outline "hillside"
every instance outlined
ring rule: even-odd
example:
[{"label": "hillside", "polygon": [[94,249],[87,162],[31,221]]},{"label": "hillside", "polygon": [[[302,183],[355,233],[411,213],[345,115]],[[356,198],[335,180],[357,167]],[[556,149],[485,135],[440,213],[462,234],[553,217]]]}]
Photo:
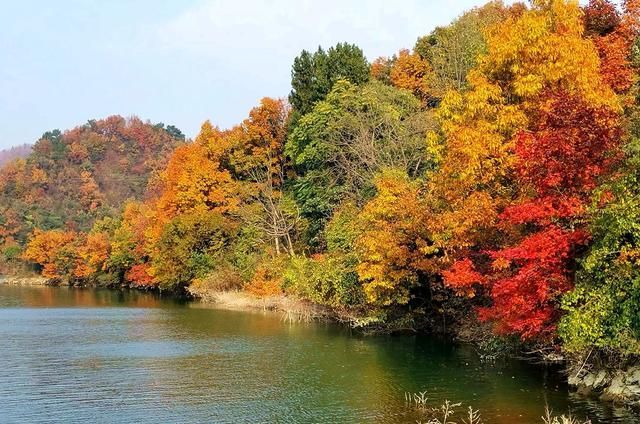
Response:
[{"label": "hillside", "polygon": [[29,233],[35,228],[47,229],[64,228],[80,230],[90,228],[97,218],[116,215],[125,200],[132,198],[139,199],[143,197],[149,181],[166,165],[166,161],[173,149],[184,141],[184,136],[175,127],[146,123],[137,118],[126,119],[119,116],[112,116],[102,120],[91,120],[86,124],[63,132],[56,130],[47,132],[33,145],[31,155],[8,163],[0,170],[0,245],[24,244]]},{"label": "hillside", "polygon": [[13,160],[19,158],[25,158],[31,153],[32,145],[28,144],[24,144],[22,145],[16,146],[1,150],[0,151],[0,167]]}]

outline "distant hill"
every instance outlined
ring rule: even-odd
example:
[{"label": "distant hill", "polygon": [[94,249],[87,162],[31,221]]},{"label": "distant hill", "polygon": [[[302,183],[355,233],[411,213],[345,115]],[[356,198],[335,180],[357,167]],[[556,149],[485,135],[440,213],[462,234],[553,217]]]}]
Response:
[{"label": "distant hill", "polygon": [[31,152],[32,148],[32,144],[25,144],[16,146],[6,149],[0,150],[0,167],[1,167],[8,162],[14,159],[19,158],[24,158],[28,156]]},{"label": "distant hill", "polygon": [[96,219],[108,216],[116,216],[125,201],[130,198],[139,199],[144,196],[149,182],[164,168],[171,152],[185,140],[182,134],[176,127],[144,122],[137,118],[126,119],[119,116],[112,116],[102,120],[91,120],[86,124],[63,132],[55,130],[46,133],[31,147],[31,152],[26,158],[6,163],[0,170],[0,245],[14,240],[22,244],[32,229],[72,228],[87,231]]}]

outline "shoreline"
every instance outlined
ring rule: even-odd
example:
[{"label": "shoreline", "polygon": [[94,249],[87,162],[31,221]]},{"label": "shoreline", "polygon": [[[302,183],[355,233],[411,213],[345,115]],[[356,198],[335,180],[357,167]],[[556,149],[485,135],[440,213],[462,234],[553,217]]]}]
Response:
[{"label": "shoreline", "polygon": [[304,300],[289,296],[284,295],[261,298],[242,291],[218,291],[209,293],[204,296],[199,295],[194,297],[194,304],[198,304],[204,307],[211,307],[229,310],[250,312],[261,311],[268,311],[284,314],[284,319],[290,321],[301,321],[305,322],[316,321],[331,321],[340,322],[337,318],[336,314],[328,308],[320,306]]},{"label": "shoreline", "polygon": [[14,276],[0,275],[0,285],[26,286],[52,286],[49,279],[41,276]]},{"label": "shoreline", "polygon": [[[202,293],[189,293],[192,297],[191,303],[197,307],[222,309],[243,312],[261,312],[281,313],[283,321],[296,322],[305,322],[320,321],[331,322],[341,325],[348,325],[349,320],[343,317],[336,311],[305,300],[285,295],[272,296],[261,298],[243,291],[217,291]],[[576,373],[574,364],[566,361],[566,380],[569,387],[581,396],[588,397],[615,404],[628,406],[635,410],[640,410],[640,366],[632,365],[624,369],[612,370],[605,367],[597,369],[591,369]],[[15,286],[48,287],[56,287],[60,286],[49,279],[39,276],[12,276],[0,275],[0,285]],[[122,287],[128,290],[141,290],[134,287]],[[114,287],[105,287],[111,290],[120,290]],[[79,287],[95,289],[95,286]],[[465,343],[463,339],[456,341]],[[454,336],[452,340],[458,339]]]}]

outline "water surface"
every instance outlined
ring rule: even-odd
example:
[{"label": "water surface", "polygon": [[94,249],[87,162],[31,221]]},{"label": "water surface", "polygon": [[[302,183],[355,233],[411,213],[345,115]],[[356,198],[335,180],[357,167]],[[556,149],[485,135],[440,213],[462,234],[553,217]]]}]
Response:
[{"label": "water surface", "polygon": [[145,293],[42,287],[16,287],[0,285],[0,423],[412,423],[425,418],[404,403],[404,391],[428,391],[429,402],[435,406],[446,399],[480,408],[486,424],[539,423],[545,403],[555,410],[593,419],[593,423],[640,423],[639,419],[621,408],[571,395],[555,370],[516,361],[482,363],[474,349],[419,336],[387,337],[361,337],[333,324],[286,323],[275,313],[226,311],[172,300]]}]

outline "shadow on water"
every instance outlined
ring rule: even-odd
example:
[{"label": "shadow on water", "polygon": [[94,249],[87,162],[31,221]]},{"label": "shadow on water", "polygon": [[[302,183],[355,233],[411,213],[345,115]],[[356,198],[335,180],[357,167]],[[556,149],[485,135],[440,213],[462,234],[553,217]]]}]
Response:
[{"label": "shadow on water", "polygon": [[481,362],[474,349],[423,336],[381,337],[358,337],[342,327],[329,324],[286,323],[275,313],[227,311],[202,307],[149,293],[38,287],[0,287],[0,340],[11,340],[0,345],[0,355],[7,366],[0,368],[0,422],[40,422],[47,419],[66,422],[259,422],[414,423],[422,417],[404,403],[404,392],[428,391],[429,403],[435,406],[447,399],[480,409],[486,423],[539,423],[546,403],[558,413],[572,412],[578,416],[591,418],[596,423],[640,423],[639,419],[622,410],[570,394],[557,369],[515,361]]}]

